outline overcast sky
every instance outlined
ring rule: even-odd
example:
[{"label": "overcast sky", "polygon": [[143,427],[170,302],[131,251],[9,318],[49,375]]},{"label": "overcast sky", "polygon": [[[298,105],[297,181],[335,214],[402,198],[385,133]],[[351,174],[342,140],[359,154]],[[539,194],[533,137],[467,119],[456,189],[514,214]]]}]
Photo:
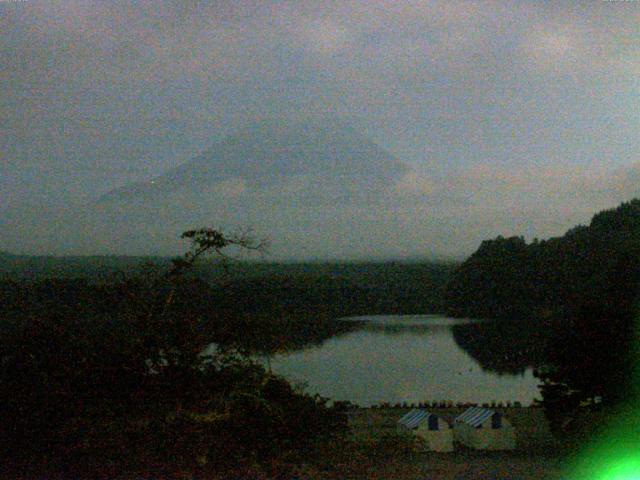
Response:
[{"label": "overcast sky", "polygon": [[[584,195],[580,209],[601,208],[635,192],[640,151],[640,1],[525,2],[388,0],[344,1],[90,1],[49,1],[0,1],[0,195],[2,206],[88,200],[127,182],[150,177],[186,161],[250,120],[299,112],[332,113],[343,117],[387,150],[416,169],[420,176],[407,179],[408,188],[431,189],[430,177],[487,185],[477,193],[477,202],[520,197],[519,209],[534,209],[548,194],[561,190],[564,196]],[[574,219],[551,208],[542,216],[563,225]]]}]

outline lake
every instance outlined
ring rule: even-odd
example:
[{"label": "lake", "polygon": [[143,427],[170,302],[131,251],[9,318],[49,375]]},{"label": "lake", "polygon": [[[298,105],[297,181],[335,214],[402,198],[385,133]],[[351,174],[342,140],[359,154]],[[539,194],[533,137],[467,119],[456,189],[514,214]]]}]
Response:
[{"label": "lake", "polygon": [[[293,382],[305,384],[307,392],[336,400],[348,400],[363,406],[387,402],[393,403],[402,402],[415,403],[438,400],[450,400],[454,402],[520,402],[527,406],[536,398],[540,398],[537,379],[533,375],[533,366],[523,365],[513,371],[495,370],[470,355],[456,339],[467,337],[474,338],[473,333],[482,328],[485,322],[455,319],[436,315],[407,315],[355,317],[343,320],[361,322],[361,327],[351,332],[330,338],[318,346],[312,346],[292,353],[273,356],[270,361],[272,370]],[[489,353],[506,357],[503,351],[499,351],[490,341],[483,338],[472,348],[481,353],[475,357],[481,358]]]}]

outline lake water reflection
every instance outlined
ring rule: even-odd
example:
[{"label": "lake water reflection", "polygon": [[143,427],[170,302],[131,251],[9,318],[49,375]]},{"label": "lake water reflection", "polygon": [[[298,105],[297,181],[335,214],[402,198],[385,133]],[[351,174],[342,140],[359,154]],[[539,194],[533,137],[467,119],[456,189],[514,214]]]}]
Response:
[{"label": "lake water reflection", "polygon": [[455,319],[434,315],[412,316],[374,316],[349,319],[364,322],[358,330],[326,340],[323,344],[284,355],[276,355],[271,360],[272,369],[295,383],[306,383],[307,391],[337,400],[348,400],[363,406],[384,402],[405,402],[414,403],[437,400],[466,401],[473,402],[518,401],[526,406],[539,397],[538,382],[531,367],[523,368],[519,374],[496,373],[486,370],[460,347],[454,338],[452,328],[477,323],[473,321]]}]

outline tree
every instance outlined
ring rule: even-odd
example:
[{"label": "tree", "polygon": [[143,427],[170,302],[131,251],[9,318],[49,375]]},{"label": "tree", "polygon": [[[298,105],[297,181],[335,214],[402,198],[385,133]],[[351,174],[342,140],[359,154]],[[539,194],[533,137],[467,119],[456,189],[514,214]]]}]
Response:
[{"label": "tree", "polygon": [[145,357],[150,363],[150,368],[156,372],[169,369],[188,371],[200,368],[204,359],[200,354],[203,346],[200,324],[201,320],[193,315],[198,311],[188,304],[191,296],[196,290],[207,291],[209,287],[200,282],[187,280],[186,275],[201,257],[212,254],[224,260],[232,259],[224,250],[232,247],[252,251],[264,251],[267,242],[257,240],[247,233],[235,235],[227,235],[220,231],[208,228],[185,231],[180,238],[191,240],[191,248],[181,257],[174,258],[164,275],[152,278],[149,289],[137,293],[137,297],[131,297],[134,311],[138,318],[141,330],[148,332],[147,345],[151,348],[145,353]]},{"label": "tree", "polygon": [[245,235],[228,236],[212,228],[186,231],[182,237],[191,241],[191,248],[184,256],[174,259],[167,269],[148,266],[135,275],[118,275],[101,284],[73,281],[56,281],[22,285],[17,292],[8,287],[6,294],[20,299],[2,311],[3,329],[0,333],[0,418],[0,452],[7,477],[95,477],[152,476],[171,477],[179,470],[194,472],[205,469],[236,472],[243,465],[259,469],[305,455],[317,442],[336,436],[347,426],[339,408],[328,408],[326,400],[297,392],[283,379],[270,374],[238,350],[218,350],[203,356],[203,349],[211,340],[207,323],[212,320],[207,301],[214,287],[187,274],[198,259],[208,254],[230,259],[227,249],[262,250],[265,244]]}]

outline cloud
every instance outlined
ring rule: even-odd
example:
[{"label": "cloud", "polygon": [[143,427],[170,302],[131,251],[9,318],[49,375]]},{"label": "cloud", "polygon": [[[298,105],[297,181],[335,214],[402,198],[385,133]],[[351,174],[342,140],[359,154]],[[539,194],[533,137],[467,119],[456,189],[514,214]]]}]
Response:
[{"label": "cloud", "polygon": [[[465,237],[463,250],[484,235],[522,231],[540,236],[556,233],[637,192],[640,175],[626,170],[638,161],[638,104],[635,90],[640,73],[639,10],[633,2],[594,2],[579,6],[563,3],[385,0],[328,2],[313,0],[251,2],[242,0],[209,2],[72,0],[55,2],[0,2],[0,98],[4,116],[0,131],[0,190],[12,204],[82,202],[131,181],[145,180],[194,157],[250,120],[293,113],[340,113],[415,170],[387,191],[394,199],[367,222],[382,245],[385,228],[411,231],[401,252],[427,237],[443,248],[452,248],[445,229]],[[263,197],[267,217],[270,199],[279,192],[256,192],[254,187],[232,182],[217,186],[219,201]],[[302,203],[313,180],[301,178],[281,186],[296,204]],[[362,209],[342,212],[334,225],[347,228],[349,215],[364,219]],[[301,211],[293,210],[279,221],[284,228]]]},{"label": "cloud", "polygon": [[[257,235],[272,239],[271,259],[396,257],[445,256],[464,257],[476,249],[483,240],[499,236],[524,235],[528,240],[561,235],[577,224],[586,224],[597,211],[613,207],[639,193],[640,163],[633,167],[620,169],[545,166],[507,169],[491,164],[438,178],[415,172],[405,175],[387,195],[371,201],[327,184],[325,178],[306,175],[283,179],[273,186],[247,185],[243,179],[230,179],[192,191],[175,192],[150,204],[142,202],[95,212],[78,206],[60,212],[29,206],[18,212],[3,212],[0,244],[9,249],[31,252],[53,251],[57,253],[148,253],[151,244],[157,253],[174,254],[183,246],[176,240],[183,229],[201,225],[214,225],[224,228],[253,227]],[[335,202],[336,192],[346,198]]]},{"label": "cloud", "polygon": [[406,174],[395,184],[394,189],[398,194],[402,195],[406,194],[413,195],[429,195],[435,193],[438,188],[432,179],[426,176],[414,172],[410,172]]},{"label": "cloud", "polygon": [[325,55],[329,55],[337,53],[349,47],[354,38],[349,29],[334,20],[324,19],[312,19],[304,18],[299,23],[296,32],[304,45],[311,51]]},{"label": "cloud", "polygon": [[218,194],[224,197],[234,198],[238,197],[243,194],[247,191],[247,185],[244,179],[238,178],[234,178],[226,180],[214,184],[212,189],[214,194]]},{"label": "cloud", "polygon": [[553,29],[543,26],[534,30],[522,39],[521,49],[537,68],[548,69],[564,63],[579,55],[580,42],[576,32],[563,31],[562,29]]}]

